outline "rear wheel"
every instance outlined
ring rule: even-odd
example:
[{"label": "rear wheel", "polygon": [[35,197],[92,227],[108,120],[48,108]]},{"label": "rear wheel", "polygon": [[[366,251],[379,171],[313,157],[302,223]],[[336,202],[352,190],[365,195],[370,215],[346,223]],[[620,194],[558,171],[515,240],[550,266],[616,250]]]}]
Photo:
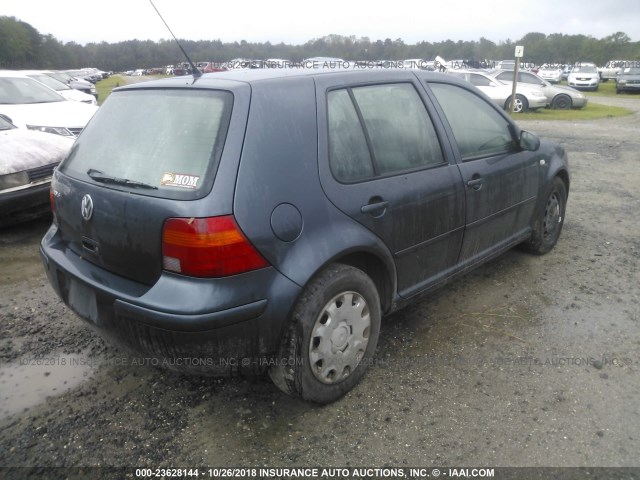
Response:
[{"label": "rear wheel", "polygon": [[[513,113],[520,113],[528,109],[528,101],[523,95],[517,94],[516,95],[513,108]],[[509,97],[505,104],[505,110],[510,110],[511,97]]]},{"label": "rear wheel", "polygon": [[274,383],[285,393],[318,403],[328,403],[336,400],[353,388],[361,379],[370,363],[376,347],[380,328],[381,316],[380,300],[375,284],[366,274],[357,268],[340,264],[333,264],[316,276],[308,285],[296,305],[286,329],[276,364],[268,371]]},{"label": "rear wheel", "polygon": [[545,197],[545,202],[539,208],[534,223],[533,231],[529,240],[522,245],[527,250],[537,254],[544,254],[553,249],[560,235],[564,221],[567,198],[567,192],[565,184],[560,178],[556,177],[549,188]]}]

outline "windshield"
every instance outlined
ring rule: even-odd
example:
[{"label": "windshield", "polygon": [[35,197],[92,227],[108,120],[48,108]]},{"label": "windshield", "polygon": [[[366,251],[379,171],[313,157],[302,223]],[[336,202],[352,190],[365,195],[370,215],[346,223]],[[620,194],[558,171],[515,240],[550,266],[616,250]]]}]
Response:
[{"label": "windshield", "polygon": [[13,126],[13,125],[4,118],[1,115],[0,117],[0,130],[8,130],[16,127]]},{"label": "windshield", "polygon": [[73,77],[72,77],[66,73],[62,72],[49,72],[51,73],[47,73],[47,75],[61,82],[66,84],[67,83],[71,80],[73,80]]},{"label": "windshield", "polygon": [[0,80],[0,104],[7,104],[11,105],[18,104],[28,104],[47,103],[65,101],[65,99],[56,92],[36,81],[30,78],[10,77],[2,77]]},{"label": "windshield", "polygon": [[573,73],[598,73],[596,67],[588,66],[584,66],[582,67],[577,67],[573,69]]},{"label": "windshield", "polygon": [[70,90],[71,88],[66,85],[58,80],[46,74],[29,74],[28,76],[52,89],[57,91]]},{"label": "windshield", "polygon": [[85,79],[86,75],[84,72],[80,71],[67,71],[66,73],[69,75],[74,79]]},{"label": "windshield", "polygon": [[100,182],[114,188],[168,198],[188,199],[201,198],[211,187],[216,164],[221,154],[229,121],[233,97],[229,92],[206,90],[169,90],[152,89],[124,91],[112,93],[77,140],[69,155],[60,168],[62,172],[85,181]]},{"label": "windshield", "polygon": [[622,73],[626,75],[640,75],[640,67],[631,67],[624,69]]}]

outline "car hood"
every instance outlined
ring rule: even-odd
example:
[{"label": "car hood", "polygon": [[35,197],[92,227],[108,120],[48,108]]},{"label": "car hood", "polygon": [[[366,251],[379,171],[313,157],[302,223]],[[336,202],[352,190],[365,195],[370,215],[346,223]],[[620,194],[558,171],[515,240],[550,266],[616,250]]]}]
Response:
[{"label": "car hood", "polygon": [[0,113],[4,114],[11,118],[13,124],[25,129],[27,125],[59,127],[83,128],[92,117],[99,107],[95,106],[73,101],[61,101],[57,102],[32,104],[8,105],[0,105]]},{"label": "car hood", "polygon": [[618,81],[623,79],[626,80],[640,80],[640,74],[622,74],[618,76]]},{"label": "car hood", "polygon": [[552,88],[554,92],[555,93],[559,93],[561,92],[573,95],[585,96],[579,91],[571,87],[559,85],[553,85],[549,87],[546,88]]},{"label": "car hood", "polygon": [[73,144],[73,139],[53,134],[20,129],[0,130],[0,171],[0,175],[9,174],[59,162],[64,158]]},{"label": "car hood", "polygon": [[571,78],[594,78],[599,77],[599,73],[591,73],[573,72],[568,76]]},{"label": "car hood", "polygon": [[80,91],[75,89],[69,89],[67,90],[58,91],[58,93],[68,100],[76,101],[85,103],[89,103],[91,105],[95,105],[96,101],[94,96]]},{"label": "car hood", "polygon": [[79,79],[74,79],[69,82],[69,86],[71,86],[74,88],[78,88],[82,89],[94,87],[92,83],[85,80]]}]

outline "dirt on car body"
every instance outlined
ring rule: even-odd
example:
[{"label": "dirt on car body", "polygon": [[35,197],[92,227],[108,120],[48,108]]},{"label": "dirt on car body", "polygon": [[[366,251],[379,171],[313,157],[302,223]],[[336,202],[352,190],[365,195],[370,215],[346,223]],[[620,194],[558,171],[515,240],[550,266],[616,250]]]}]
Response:
[{"label": "dirt on car body", "polygon": [[[0,230],[0,466],[7,467],[135,466],[411,466],[638,466],[640,418],[636,409],[640,399],[640,343],[638,335],[640,312],[640,227],[638,223],[640,172],[640,98],[593,99],[633,107],[634,116],[582,122],[518,122],[525,128],[555,140],[568,150],[572,181],[563,233],[555,249],[544,257],[533,257],[514,249],[384,321],[377,350],[367,375],[351,393],[334,403],[321,408],[286,397],[263,377],[217,379],[175,375],[107,344],[60,303],[45,279],[38,253],[39,242],[47,227],[46,220]],[[17,407],[26,391],[30,400]]]}]

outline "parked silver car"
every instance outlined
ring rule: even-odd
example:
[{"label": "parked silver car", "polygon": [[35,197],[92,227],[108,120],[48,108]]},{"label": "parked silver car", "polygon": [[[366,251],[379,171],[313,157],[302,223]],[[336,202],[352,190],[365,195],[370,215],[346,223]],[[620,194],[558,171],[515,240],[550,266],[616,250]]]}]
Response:
[{"label": "parked silver car", "polygon": [[[540,89],[545,94],[549,107],[556,109],[582,108],[587,105],[588,100],[586,96],[574,88],[552,84],[546,80],[531,72],[518,72],[518,85],[525,84],[532,85]],[[502,81],[511,83],[513,80],[513,71],[503,70],[493,70],[489,75]]]},{"label": "parked silver car", "polygon": [[620,93],[623,91],[631,91],[640,92],[640,62],[635,62],[636,66],[631,66],[627,68],[622,69],[621,73],[617,76],[616,81],[616,93]]},{"label": "parked silver car", "polygon": [[605,66],[599,69],[600,77],[602,82],[606,82],[609,80],[616,80],[617,76],[622,72],[624,68],[628,67],[630,62],[623,60],[612,60],[607,62]]},{"label": "parked silver car", "polygon": [[551,83],[559,83],[562,79],[562,68],[558,67],[543,67],[538,70],[537,75],[543,79]]},{"label": "parked silver car", "polygon": [[[510,105],[512,90],[512,86],[505,83],[498,79],[488,76],[485,72],[469,70],[450,70],[446,73],[465,79],[477,87],[488,96],[501,108],[508,110]],[[518,84],[516,90],[516,95],[514,109],[515,113],[546,107],[547,103],[547,98],[541,90],[532,86],[525,84]]]}]

